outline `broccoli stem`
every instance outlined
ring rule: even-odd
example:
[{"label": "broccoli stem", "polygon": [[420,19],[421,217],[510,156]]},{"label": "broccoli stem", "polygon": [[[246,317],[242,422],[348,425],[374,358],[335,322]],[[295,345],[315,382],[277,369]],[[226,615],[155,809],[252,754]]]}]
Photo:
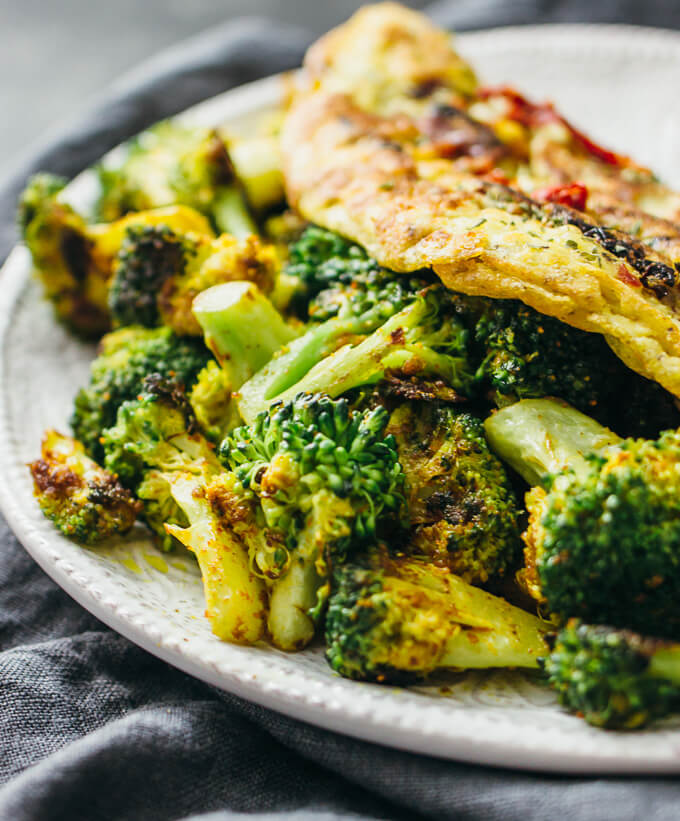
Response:
[{"label": "broccoli stem", "polygon": [[544,636],[548,625],[542,623],[533,615],[511,604],[505,600],[467,583],[456,574],[435,575],[428,571],[427,566],[420,566],[415,562],[407,562],[401,567],[399,580],[394,582],[426,588],[432,592],[433,604],[443,595],[443,601],[454,604],[458,614],[456,619],[464,629],[452,631],[437,666],[476,669],[510,667],[539,668],[539,660],[549,652]]},{"label": "broccoli stem", "polygon": [[622,441],[620,437],[591,418],[563,402],[553,399],[526,399],[515,403],[492,414],[484,423],[488,442],[492,450],[522,476],[531,486],[544,485],[550,476],[569,468],[577,473],[586,473],[588,464],[586,455]]},{"label": "broccoli stem", "polygon": [[193,303],[193,312],[204,333],[206,343],[230,378],[232,390],[236,390],[269,361],[274,353],[297,336],[296,331],[290,327],[254,283],[243,281],[234,281],[211,287],[197,296]]},{"label": "broccoli stem", "polygon": [[[324,393],[335,398],[358,386],[375,383],[384,378],[386,371],[406,369],[412,365],[419,371],[426,371],[441,377],[454,386],[462,387],[464,362],[460,362],[460,372],[455,357],[438,353],[420,340],[427,333],[424,323],[431,309],[425,299],[418,299],[393,316],[357,345],[349,344],[323,358],[324,347],[332,337],[339,338],[337,321],[331,320],[320,328],[307,334],[299,340],[297,346],[291,346],[288,356],[279,357],[272,361],[263,373],[257,375],[242,386],[237,400],[240,414],[249,424],[274,401],[289,402],[300,393]],[[296,381],[296,376],[303,370],[305,375]],[[286,386],[282,392],[276,392],[281,386]],[[310,360],[316,360],[310,368]]]},{"label": "broccoli stem", "polygon": [[352,515],[352,509],[347,500],[340,499],[330,492],[321,490],[316,496],[304,527],[298,536],[298,545],[291,557],[290,564],[285,574],[274,583],[271,590],[268,626],[272,641],[283,650],[298,650],[307,645],[314,635],[316,627],[315,614],[320,613],[319,594],[324,583],[325,569],[324,545],[330,540],[347,537],[350,531],[342,516]]},{"label": "broccoli stem", "polygon": [[249,212],[240,188],[236,185],[221,188],[213,201],[212,210],[214,221],[221,233],[227,233],[239,239],[258,233],[258,230]]},{"label": "broccoli stem", "polygon": [[235,643],[252,644],[263,636],[265,625],[265,590],[263,581],[252,573],[247,550],[234,534],[220,525],[204,492],[204,478],[193,474],[166,474],[173,497],[191,523],[187,529],[174,525],[166,525],[166,530],[196,555],[203,579],[207,615],[214,633],[218,638]]}]

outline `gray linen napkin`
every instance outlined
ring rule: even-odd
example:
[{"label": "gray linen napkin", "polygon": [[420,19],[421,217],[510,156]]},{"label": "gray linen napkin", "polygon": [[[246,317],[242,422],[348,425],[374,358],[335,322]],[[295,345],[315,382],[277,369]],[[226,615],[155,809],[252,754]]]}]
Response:
[{"label": "gray linen napkin", "polygon": [[[224,819],[250,817],[265,819],[469,819],[535,821],[547,819],[676,819],[680,788],[675,779],[609,778],[588,779],[513,772],[431,759],[360,742],[289,719],[213,689],[164,664],[108,629],[63,593],[29,558],[0,518],[0,785],[0,819],[43,821],[54,819]],[[13,220],[16,196],[29,172],[40,169],[72,176],[115,144],[154,121],[234,85],[298,64],[308,37],[306,33],[267,20],[245,20],[224,25],[160,55],[110,88],[97,108],[46,136],[29,154],[0,191],[0,261],[15,239]],[[680,12],[659,3],[608,2],[601,5],[559,2],[461,0],[436,4],[436,18],[460,28],[508,23],[590,18],[606,7],[605,18],[680,25]]]}]

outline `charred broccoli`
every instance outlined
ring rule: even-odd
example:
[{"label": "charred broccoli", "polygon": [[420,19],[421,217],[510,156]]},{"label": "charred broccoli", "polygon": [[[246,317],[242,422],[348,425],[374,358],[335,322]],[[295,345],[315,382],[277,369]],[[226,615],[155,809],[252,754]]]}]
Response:
[{"label": "charred broccoli", "polygon": [[286,273],[298,281],[301,302],[309,300],[328,287],[340,284],[350,285],[357,280],[384,270],[358,245],[334,233],[312,224],[304,230],[289,246]]},{"label": "charred broccoli", "polygon": [[618,630],[612,627],[586,625],[573,618],[557,635],[552,653],[543,663],[551,685],[557,692],[561,704],[581,716],[591,725],[613,729],[638,730],[653,721],[680,709],[680,644],[658,639],[644,637],[626,630]]},{"label": "charred broccoli", "polygon": [[429,557],[435,564],[444,564],[467,581],[474,583],[485,582],[493,575],[502,575],[515,564],[521,553],[521,545],[517,503],[504,466],[488,448],[481,419],[470,413],[439,402],[404,402],[392,412],[386,432],[395,436],[400,464],[404,471],[411,531],[411,551]]},{"label": "charred broccoli", "polygon": [[44,514],[67,536],[83,543],[92,544],[103,540],[112,534],[123,534],[133,526],[141,507],[130,492],[122,486],[115,475],[102,468],[86,455],[81,444],[70,437],[48,430],[43,439],[40,458],[31,463],[30,467],[34,482],[35,493]]},{"label": "charred broccoli", "polygon": [[145,377],[155,373],[191,389],[199,373],[212,357],[200,339],[180,338],[167,328],[149,329],[130,327],[107,334],[101,341],[99,354],[92,364],[89,385],[77,392],[71,424],[76,437],[83,443],[87,452],[97,461],[101,461],[103,452],[100,440],[104,431],[115,423],[118,409],[123,402],[134,398],[141,393]]},{"label": "charred broccoli", "polygon": [[609,624],[653,635],[677,637],[680,627],[680,495],[677,484],[680,473],[680,433],[672,431],[663,432],[657,440],[623,439],[564,403],[547,400],[524,400],[493,414],[485,423],[490,446],[534,487],[527,496],[530,523],[526,535],[524,582],[528,590],[562,618],[579,617],[591,623]]},{"label": "charred broccoli", "polygon": [[232,281],[252,281],[265,293],[272,290],[279,265],[273,247],[262,245],[254,235],[240,241],[226,234],[214,239],[209,235],[179,234],[162,225],[133,227],[128,231],[117,258],[109,292],[109,306],[115,326],[136,324],[148,327],[165,324],[181,335],[200,335],[201,329],[192,312],[193,299],[200,293],[217,284]]},{"label": "charred broccoli", "polygon": [[384,435],[389,413],[383,408],[363,412],[350,410],[347,401],[303,393],[287,404],[277,404],[259,416],[253,425],[235,429],[220,446],[220,458],[236,477],[244,497],[258,500],[257,517],[263,537],[250,547],[252,561],[262,575],[272,580],[269,620],[269,630],[276,645],[289,650],[303,646],[313,637],[315,623],[309,612],[316,607],[321,587],[326,584],[331,564],[344,561],[348,554],[380,535],[400,527],[399,515],[403,504],[403,476],[392,437]]},{"label": "charred broccoli", "polygon": [[210,218],[219,231],[239,237],[244,237],[257,232],[223,140],[212,130],[192,128],[170,121],[163,121],[139,135],[126,146],[126,155],[121,163],[104,162],[98,169],[101,187],[98,209],[99,218],[105,221],[112,221],[131,211],[139,211],[179,204],[190,206]]},{"label": "charred broccoli", "polygon": [[548,624],[504,600],[468,584],[449,570],[411,559],[377,560],[372,557],[364,565],[349,564],[336,568],[326,619],[327,659],[334,670],[349,678],[390,683],[408,683],[443,668],[539,667],[539,659],[549,652],[544,637]]}]

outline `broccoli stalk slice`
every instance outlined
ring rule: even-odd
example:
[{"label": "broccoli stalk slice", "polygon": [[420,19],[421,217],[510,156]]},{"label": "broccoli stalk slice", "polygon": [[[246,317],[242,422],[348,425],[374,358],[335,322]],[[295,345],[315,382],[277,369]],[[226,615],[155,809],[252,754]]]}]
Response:
[{"label": "broccoli stalk slice", "polygon": [[446,569],[408,559],[382,560],[374,567],[347,565],[336,570],[326,621],[327,657],[332,668],[343,675],[355,679],[397,683],[424,677],[438,669],[449,668],[480,669],[502,667],[538,668],[540,659],[549,653],[545,638],[549,625],[536,617],[483,590],[468,584]]},{"label": "broccoli stalk slice", "polygon": [[308,356],[323,355],[324,344],[329,340],[322,335],[307,338],[308,348],[299,342],[298,358],[288,357],[273,360],[265,373],[257,375],[241,387],[237,400],[241,416],[250,423],[273,402],[288,402],[300,393],[324,393],[335,398],[356,387],[379,382],[391,370],[431,374],[443,379],[456,389],[467,390],[470,386],[467,370],[467,359],[464,353],[464,329],[455,327],[452,321],[437,331],[430,329],[428,321],[434,311],[427,294],[422,294],[412,303],[393,316],[357,345],[349,344],[314,363],[302,378],[276,395],[273,389],[280,384],[288,384],[300,370],[305,369]]},{"label": "broccoli stalk slice", "polygon": [[170,524],[166,525],[167,531],[195,554],[202,574],[206,604],[206,615],[209,620],[214,634],[223,640],[243,644],[252,644],[262,638],[265,629],[266,593],[263,581],[252,573],[246,547],[234,532],[222,523],[206,496],[204,476],[181,472],[166,475],[173,498],[189,520],[189,527],[184,528]]},{"label": "broccoli stalk slice", "polygon": [[549,477],[569,468],[575,473],[584,474],[590,468],[586,455],[623,441],[616,434],[567,404],[553,399],[526,399],[495,412],[484,422],[488,442],[491,448],[532,486],[543,485],[549,482]]},{"label": "broccoli stalk slice", "polygon": [[627,630],[618,630],[608,626],[586,624],[572,618],[557,635],[552,653],[543,663],[550,684],[557,692],[561,704],[593,725],[613,729],[639,729],[652,722],[680,709],[680,644],[642,636]]},{"label": "broccoli stalk slice", "polygon": [[221,284],[208,289],[197,296],[193,304],[193,312],[203,331],[206,344],[228,375],[232,390],[236,390],[268,361],[274,353],[297,336],[296,331],[290,327],[253,282],[236,281]]}]

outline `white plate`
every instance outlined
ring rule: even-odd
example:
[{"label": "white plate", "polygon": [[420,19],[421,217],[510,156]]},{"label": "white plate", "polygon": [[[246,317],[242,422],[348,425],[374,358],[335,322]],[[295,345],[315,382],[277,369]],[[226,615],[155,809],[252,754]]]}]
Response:
[{"label": "white plate", "polygon": [[[680,719],[650,730],[628,735],[595,730],[559,710],[552,695],[533,678],[518,674],[487,673],[452,676],[427,686],[401,689],[349,682],[330,672],[319,647],[291,656],[267,647],[245,648],[221,643],[211,635],[206,619],[198,571],[187,562],[160,555],[140,533],[105,549],[83,549],[58,535],[35,504],[26,463],[37,455],[41,433],[48,426],[66,427],[73,394],[85,380],[94,349],[80,344],[57,326],[29,276],[29,257],[24,248],[15,249],[3,267],[0,297],[0,502],[7,519],[31,555],[58,584],[102,621],[160,658],[207,682],[266,706],[323,727],[387,745],[448,758],[513,767],[572,772],[680,772]],[[553,98],[567,115],[598,139],[653,166],[663,177],[680,186],[680,34],[631,28],[556,26],[506,29],[460,36],[459,49],[477,65],[486,82],[513,84],[533,95]],[[276,103],[282,88],[276,77],[221,95],[185,113],[187,119],[210,124],[255,114]],[[73,188],[73,197],[84,203],[92,182],[85,174]]]}]

